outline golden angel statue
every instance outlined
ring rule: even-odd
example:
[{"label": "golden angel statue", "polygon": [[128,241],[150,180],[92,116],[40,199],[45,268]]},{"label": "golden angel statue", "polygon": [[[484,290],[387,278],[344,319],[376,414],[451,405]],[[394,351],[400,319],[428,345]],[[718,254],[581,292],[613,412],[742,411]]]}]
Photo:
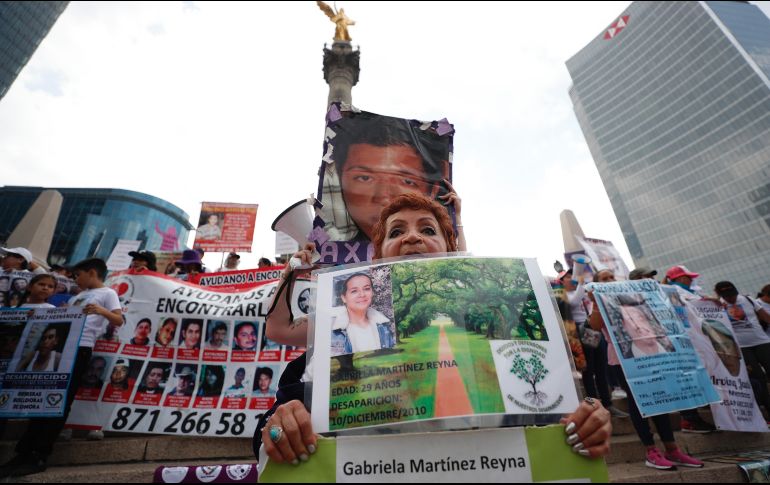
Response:
[{"label": "golden angel statue", "polygon": [[317,3],[320,9],[328,16],[330,20],[336,24],[334,40],[337,41],[346,41],[348,42],[352,40],[348,31],[349,26],[355,25],[355,21],[351,20],[346,16],[343,8],[340,8],[338,12],[336,12],[328,5],[324,1],[317,0]]}]

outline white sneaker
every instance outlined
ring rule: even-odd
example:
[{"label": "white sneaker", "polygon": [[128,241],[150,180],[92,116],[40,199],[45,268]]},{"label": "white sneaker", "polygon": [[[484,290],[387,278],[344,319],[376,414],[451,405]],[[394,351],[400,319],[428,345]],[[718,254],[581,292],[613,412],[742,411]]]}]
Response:
[{"label": "white sneaker", "polygon": [[99,430],[93,430],[89,431],[87,436],[87,440],[94,441],[99,441],[104,439],[104,435],[103,431]]},{"label": "white sneaker", "polygon": [[613,400],[617,399],[618,400],[627,398],[627,394],[624,390],[617,388],[612,391],[611,396]]},{"label": "white sneaker", "polygon": [[63,429],[60,433],[58,437],[58,441],[64,441],[66,442],[71,441],[73,434],[73,430],[71,429]]}]

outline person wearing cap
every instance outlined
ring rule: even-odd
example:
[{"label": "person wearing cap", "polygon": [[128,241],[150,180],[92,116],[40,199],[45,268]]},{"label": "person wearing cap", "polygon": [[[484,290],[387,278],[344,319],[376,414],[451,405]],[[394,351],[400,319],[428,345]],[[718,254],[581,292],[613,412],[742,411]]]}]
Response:
[{"label": "person wearing cap", "polygon": [[[693,287],[693,283],[700,275],[687,269],[684,265],[676,265],[667,270],[664,281],[675,288],[679,296],[683,303],[704,299],[711,300],[715,300],[707,295],[702,295],[695,291]],[[680,424],[682,432],[704,434],[716,431],[716,427],[703,419],[699,414],[697,409],[679,411],[682,419]]]},{"label": "person wearing cap", "polygon": [[175,388],[168,394],[169,396],[190,397],[193,395],[195,384],[196,375],[192,367],[188,366],[184,366],[176,375],[177,383]]},{"label": "person wearing cap", "polygon": [[715,292],[727,306],[727,313],[732,324],[734,333],[739,342],[750,376],[766,383],[768,373],[770,373],[770,337],[766,331],[770,322],[770,314],[763,309],[759,303],[741,294],[733,283],[728,281],[721,281],[715,285]]},{"label": "person wearing cap", "polygon": [[225,261],[225,265],[217,270],[219,272],[236,271],[240,262],[240,256],[234,252],[230,252],[227,257]]},{"label": "person wearing cap", "polygon": [[258,262],[258,268],[261,269],[270,267],[273,265],[271,261],[267,258],[262,257]]},{"label": "person wearing cap", "polygon": [[34,262],[32,254],[27,248],[16,247],[18,248],[0,248],[0,256],[2,256],[2,261],[0,264],[0,274],[7,273],[14,271],[29,271],[36,274],[44,274],[48,272],[41,266]]},{"label": "person wearing cap", "polygon": [[181,274],[176,277],[188,281],[192,279],[198,274],[202,272],[202,263],[200,255],[196,250],[185,250],[182,255],[182,259],[175,261],[175,265],[181,270]]},{"label": "person wearing cap", "polygon": [[[586,368],[581,375],[587,395],[593,398],[599,398],[606,409],[615,417],[628,417],[628,414],[613,406],[608,379],[607,343],[602,336],[597,346],[583,345],[583,349],[586,361]],[[577,282],[571,278],[574,272],[570,269],[559,274],[559,280],[564,288],[572,317],[582,338],[586,332],[593,332],[586,324],[593,305],[586,295],[584,275],[579,276]]]},{"label": "person wearing cap", "polygon": [[131,264],[131,269],[137,272],[142,272],[146,270],[157,272],[157,260],[155,255],[153,252],[145,250],[146,251],[133,251],[128,254],[133,258]]},{"label": "person wearing cap", "polygon": [[639,267],[630,272],[629,276],[629,280],[653,279],[658,273],[657,271],[647,267]]}]

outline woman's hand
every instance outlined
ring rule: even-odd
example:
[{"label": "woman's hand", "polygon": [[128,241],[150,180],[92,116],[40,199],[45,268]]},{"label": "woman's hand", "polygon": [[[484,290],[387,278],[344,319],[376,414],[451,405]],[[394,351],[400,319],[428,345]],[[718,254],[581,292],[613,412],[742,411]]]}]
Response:
[{"label": "woman's hand", "polygon": [[586,457],[599,458],[608,455],[610,451],[610,440],[612,432],[611,415],[602,405],[599,401],[591,398],[586,398],[579,406],[575,412],[561,419],[560,423],[566,425],[565,432],[567,436],[567,444],[572,447],[572,451]]},{"label": "woman's hand", "polygon": [[307,242],[301,250],[293,254],[289,262],[284,269],[283,278],[288,278],[289,274],[293,271],[302,271],[292,267],[292,260],[299,260],[302,266],[305,266],[309,268],[312,264],[312,259],[315,248],[315,244]]},{"label": "woman's hand", "polygon": [[437,197],[441,200],[447,205],[453,205],[455,212],[458,225],[461,224],[461,216],[462,202],[456,191],[448,180],[444,178],[443,182],[444,182],[448,191],[446,195]]},{"label": "woman's hand", "polygon": [[[287,462],[297,466],[300,461],[307,461],[310,454],[315,454],[317,447],[317,438],[312,429],[310,413],[306,409],[303,403],[296,399],[278,407],[275,413],[270,417],[262,431],[262,442],[266,453],[272,462],[281,463]],[[278,437],[275,442],[272,438],[271,433]]]}]

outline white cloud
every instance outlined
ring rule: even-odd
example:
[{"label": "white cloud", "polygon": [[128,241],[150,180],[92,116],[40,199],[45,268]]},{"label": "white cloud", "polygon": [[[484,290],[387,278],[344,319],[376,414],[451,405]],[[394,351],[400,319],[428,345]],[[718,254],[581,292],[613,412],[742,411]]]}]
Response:
[{"label": "white cloud", "polygon": [[[163,197],[197,219],[201,201],[260,203],[253,256],[243,257],[245,267],[262,255],[272,256],[274,237],[269,224],[283,208],[315,191],[320,160],[327,89],[322,72],[322,46],[330,42],[334,26],[311,1],[305,2],[135,2],[111,3],[71,2],[0,105],[0,157],[3,161],[3,184],[81,187],[119,187]],[[351,28],[353,44],[361,47],[361,77],[352,97],[359,108],[388,115],[422,119],[448,118],[455,126],[455,184],[464,201],[464,221],[471,251],[481,254],[536,256],[546,272],[563,251],[559,219],[561,209],[573,209],[588,236],[613,240],[627,258],[628,252],[574,114],[567,91],[571,83],[564,62],[617,19],[629,2],[503,3],[337,2],[357,24]],[[208,255],[208,266],[219,265],[219,255]]]}]

